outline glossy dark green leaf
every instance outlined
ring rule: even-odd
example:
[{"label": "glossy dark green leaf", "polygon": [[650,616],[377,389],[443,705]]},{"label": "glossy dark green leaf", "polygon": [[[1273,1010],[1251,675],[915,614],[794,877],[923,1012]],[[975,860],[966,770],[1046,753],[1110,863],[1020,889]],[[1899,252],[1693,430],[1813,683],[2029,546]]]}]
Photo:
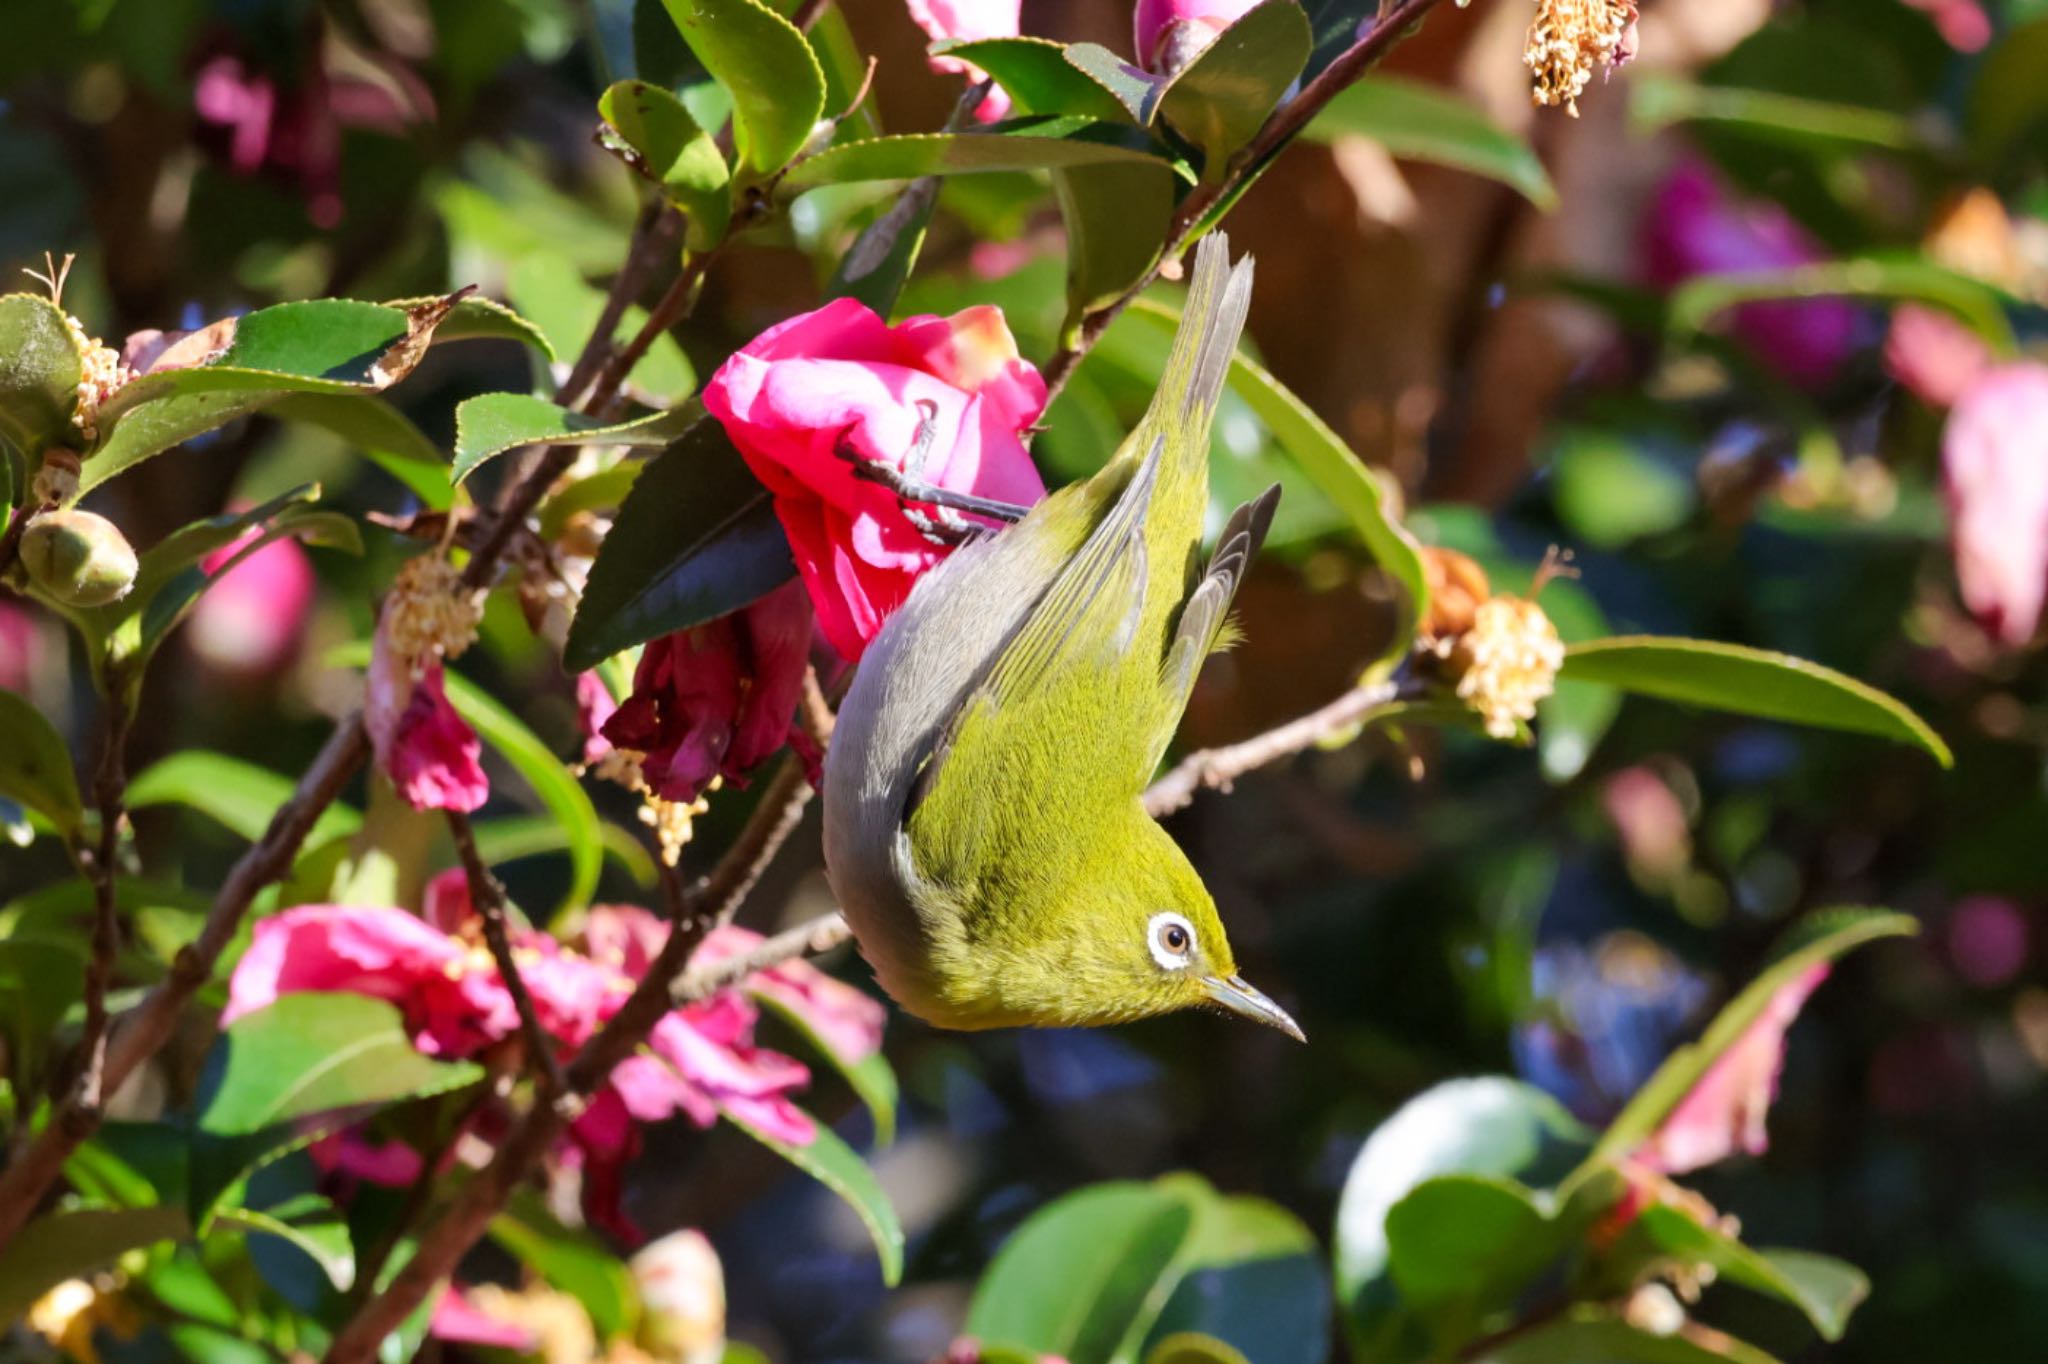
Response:
[{"label": "glossy dark green leaf", "polygon": [[564,663],[572,671],[581,671],[622,650],[737,609],[785,582],[795,572],[788,546],[767,495],[715,420],[705,419],[647,465],[627,499],[595,562],[566,643]]},{"label": "glossy dark green leaf", "polygon": [[439,1061],[419,1053],[407,1035],[398,1010],[387,1002],[353,994],[300,993],[284,995],[265,1009],[239,1017],[222,1032],[220,1071],[201,1106],[196,1123],[201,1132],[226,1136],[254,1135],[296,1118],[441,1093],[477,1081],[484,1073],[475,1063]]},{"label": "glossy dark green leaf", "polygon": [[1067,60],[1065,46],[1045,39],[1029,37],[1008,37],[969,41],[942,42],[933,46],[933,52],[958,57],[989,73],[1010,94],[1016,107],[1026,114],[1065,115],[1114,120],[1128,117],[1128,111],[1118,98],[1086,72]]},{"label": "glossy dark green leaf", "polygon": [[[177,804],[206,815],[245,840],[260,839],[274,814],[292,794],[295,784],[292,778],[224,754],[189,748],[170,754],[137,774],[128,785],[127,804],[132,810]],[[309,846],[351,833],[361,825],[361,814],[344,804],[330,804],[306,838]]]},{"label": "glossy dark green leaf", "polygon": [[494,457],[510,450],[537,444],[578,443],[662,448],[678,438],[694,418],[684,409],[649,413],[622,420],[609,421],[572,412],[549,400],[520,393],[488,393],[465,400],[457,407],[457,432],[451,477],[457,484]]},{"label": "glossy dark green leaf", "polygon": [[1598,684],[1681,703],[1767,719],[1872,735],[1921,748],[1945,767],[1953,765],[1949,746],[1918,716],[1891,696],[1834,670],[1784,654],[1718,642],[1638,636],[1577,643],[1569,648],[1559,677],[1576,682]]},{"label": "glossy dark green leaf", "polygon": [[1526,141],[1496,124],[1469,100],[1435,85],[1402,77],[1375,75],[1363,78],[1338,93],[1308,127],[1303,135],[1322,142],[1344,134],[1371,138],[1396,157],[1453,167],[1506,184],[1540,208],[1554,208],[1558,197],[1540,158]]},{"label": "glossy dark green leaf", "polygon": [[1067,45],[1064,55],[1067,63],[1110,96],[1129,120],[1141,126],[1149,126],[1153,121],[1168,81],[1134,64],[1118,53],[1097,44],[1084,42]]},{"label": "glossy dark green leaf", "polygon": [[256,1235],[273,1236],[308,1256],[318,1267],[336,1292],[345,1292],[355,1283],[356,1261],[348,1224],[331,1200],[316,1194],[307,1194],[261,1211],[244,1207],[222,1209],[213,1219],[213,1225]]},{"label": "glossy dark green leaf", "polygon": [[1134,1362],[1152,1357],[1170,1339],[1204,1338],[1261,1364],[1322,1364],[1331,1354],[1327,1327],[1330,1286],[1315,1236],[1293,1214],[1261,1198],[1222,1195],[1196,1175],[1163,1176],[1154,1186],[1187,1205],[1194,1218],[1161,1286],[1171,1288],[1154,1318],[1135,1322],[1120,1354]]},{"label": "glossy dark green leaf", "polygon": [[71,753],[65,741],[28,699],[12,691],[0,690],[0,795],[47,818],[60,834],[67,837],[78,828],[81,818],[80,798]]},{"label": "glossy dark green leaf", "polygon": [[804,34],[778,13],[755,0],[663,0],[670,15],[693,54],[732,97],[735,146],[742,168],[757,178],[773,174],[794,158],[805,145],[824,111],[825,75]]},{"label": "glossy dark green leaf", "polygon": [[901,1280],[905,1235],[892,1203],[866,1163],[829,1128],[817,1123],[812,1141],[804,1146],[783,1141],[726,1110],[724,1118],[842,1198],[861,1220],[876,1248],[885,1285],[893,1287]]},{"label": "glossy dark green leaf", "polygon": [[1132,164],[1165,164],[1159,148],[1147,134],[1124,123],[1057,116],[1020,118],[988,131],[898,135],[849,142],[806,159],[791,169],[781,182],[790,193],[832,184],[991,172],[1049,170],[1107,163]]},{"label": "glossy dark green leaf", "polygon": [[1204,152],[1203,180],[1214,182],[1223,177],[1232,156],[1252,139],[1301,72],[1311,52],[1312,36],[1307,18],[1295,0],[1268,0],[1240,16],[1172,79],[1160,96],[1157,113]]},{"label": "glossy dark green leaf", "polygon": [[187,1236],[191,1228],[183,1210],[172,1206],[123,1209],[88,1209],[48,1214],[24,1225],[0,1256],[0,1321],[19,1322],[42,1295],[67,1279],[87,1278],[109,1267],[127,1251]]},{"label": "glossy dark green leaf", "polygon": [[1518,1296],[1563,1251],[1563,1230],[1546,1216],[1530,1190],[1516,1181],[1500,1177],[1462,1174],[1432,1177],[1415,1186],[1387,1211],[1388,1268],[1405,1307],[1428,1323],[1439,1350],[1454,1351],[1489,1323],[1505,1319]]},{"label": "glossy dark green leaf", "polygon": [[[528,347],[552,362],[558,358],[556,350],[539,326],[507,305],[491,299],[471,296],[457,301],[435,328],[436,344],[468,340],[506,340]],[[438,296],[420,296],[384,302],[383,306],[409,312],[439,302]]]},{"label": "glossy dark green leaf", "polygon": [[33,464],[47,445],[77,449],[84,444],[82,433],[72,423],[83,370],[78,343],[66,326],[64,313],[44,296],[22,293],[0,295],[0,436]]},{"label": "glossy dark green leaf", "polygon": [[707,250],[724,236],[731,213],[730,169],[712,137],[697,125],[680,99],[664,88],[640,79],[613,83],[599,99],[600,114],[629,152],[628,164],[659,187],[666,198],[686,215],[689,246],[696,250]]},{"label": "glossy dark green leaf", "polygon": [[1718,1013],[1697,1042],[1676,1049],[1647,1081],[1601,1136],[1593,1154],[1595,1160],[1619,1161],[1641,1145],[1699,1082],[1713,1062],[1735,1045],[1768,1007],[1774,995],[1805,972],[1869,941],[1916,934],[1919,928],[1914,918],[1884,910],[1845,908],[1817,912],[1806,917],[1787,934],[1771,964]]},{"label": "glossy dark green leaf", "polygon": [[1589,1148],[1592,1137],[1556,1100],[1532,1086],[1504,1078],[1488,1077],[1444,1082],[1410,1101],[1375,1131],[1352,1164],[1337,1210],[1333,1253],[1338,1293],[1358,1354],[1370,1358],[1389,1356],[1399,1343],[1415,1349],[1417,1325],[1391,1271],[1389,1215],[1424,1180],[1440,1175],[1469,1174],[1541,1186],[1569,1170]]},{"label": "glossy dark green leaf", "polygon": [[846,1081],[869,1112],[875,1126],[877,1145],[887,1147],[894,1139],[901,1091],[894,1071],[879,1050],[862,1057],[851,1056],[833,1045],[830,1039],[816,1028],[806,1011],[792,1007],[786,999],[770,991],[757,990],[749,992],[755,1002],[793,1028]]},{"label": "glossy dark green leaf", "polygon": [[211,392],[350,392],[384,387],[377,368],[394,345],[408,335],[407,314],[398,309],[355,300],[324,299],[280,304],[253,312],[239,319],[228,347],[207,364],[143,375],[124,387],[101,411],[117,423],[130,410],[167,396]]},{"label": "glossy dark green leaf", "polygon": [[1671,1335],[1655,1334],[1632,1325],[1605,1309],[1581,1305],[1529,1330],[1504,1337],[1495,1345],[1465,1357],[1473,1364],[1780,1364],[1773,1356],[1731,1336],[1690,1325]]}]

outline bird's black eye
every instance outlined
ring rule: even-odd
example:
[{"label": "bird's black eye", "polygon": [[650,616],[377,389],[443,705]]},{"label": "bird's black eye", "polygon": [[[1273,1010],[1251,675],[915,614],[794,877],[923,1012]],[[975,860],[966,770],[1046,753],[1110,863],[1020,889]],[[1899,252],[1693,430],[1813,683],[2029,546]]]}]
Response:
[{"label": "bird's black eye", "polygon": [[1151,954],[1157,965],[1166,970],[1178,970],[1188,965],[1195,947],[1195,937],[1192,925],[1181,914],[1171,911],[1162,911],[1152,916],[1148,924],[1148,937]]}]

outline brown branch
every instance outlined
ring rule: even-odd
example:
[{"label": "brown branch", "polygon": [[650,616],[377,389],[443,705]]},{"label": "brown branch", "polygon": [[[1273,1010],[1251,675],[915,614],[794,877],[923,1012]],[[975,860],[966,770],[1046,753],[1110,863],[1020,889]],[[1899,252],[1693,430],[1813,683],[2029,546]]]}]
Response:
[{"label": "brown branch", "polygon": [[506,924],[506,904],[502,886],[493,875],[479,852],[469,819],[463,811],[449,809],[443,812],[465,872],[471,902],[480,919],[486,942],[518,1015],[528,1053],[528,1064],[543,1085],[545,1097],[551,1100],[563,1093],[563,1074],[556,1052],[556,1042],[541,1023],[536,1007],[515,959]]},{"label": "brown branch", "polygon": [[1233,156],[1227,173],[1216,181],[1192,189],[1173,214],[1160,255],[1141,278],[1108,304],[1083,316],[1071,341],[1063,341],[1041,370],[1047,386],[1047,406],[1065,386],[1073,372],[1123,310],[1158,279],[1162,264],[1183,255],[1203,219],[1218,205],[1226,203],[1262,171],[1265,165],[1341,91],[1360,77],[1442,0],[1401,0],[1387,8],[1372,27],[1286,103],[1277,108],[1249,143]]},{"label": "brown branch", "polygon": [[101,828],[96,848],[84,860],[94,893],[95,916],[84,994],[84,1020],[77,1052],[84,1058],[71,1103],[96,1122],[108,1093],[105,1076],[109,1019],[106,1003],[119,950],[117,883],[120,829],[125,819],[125,750],[132,714],[125,700],[127,690],[119,679],[108,679],[102,751],[94,786]]},{"label": "brown branch", "polygon": [[1156,818],[1184,808],[1201,789],[1228,789],[1237,777],[1302,751],[1372,720],[1377,712],[1396,704],[1402,692],[1399,683],[1391,681],[1352,689],[1319,709],[1237,744],[1198,751],[1186,757],[1145,791],[1143,799],[1147,812]]},{"label": "brown branch", "polygon": [[835,910],[768,937],[747,952],[687,971],[673,986],[672,1001],[679,1006],[701,1001],[722,990],[736,986],[752,975],[797,959],[818,956],[852,939],[851,929],[842,915]]},{"label": "brown branch", "polygon": [[420,1232],[414,1254],[385,1290],[365,1303],[336,1335],[325,1358],[328,1364],[367,1364],[384,1340],[450,1275],[508,1198],[545,1155],[574,1114],[576,1105],[600,1088],[617,1065],[640,1048],[656,1024],[672,1008],[671,987],[712,927],[730,917],[796,826],[811,790],[799,764],[786,759],[770,782],[747,825],[707,879],[688,894],[660,952],[624,1004],[566,1068],[560,1101],[531,1105],[487,1167],[463,1186],[453,1201]]}]

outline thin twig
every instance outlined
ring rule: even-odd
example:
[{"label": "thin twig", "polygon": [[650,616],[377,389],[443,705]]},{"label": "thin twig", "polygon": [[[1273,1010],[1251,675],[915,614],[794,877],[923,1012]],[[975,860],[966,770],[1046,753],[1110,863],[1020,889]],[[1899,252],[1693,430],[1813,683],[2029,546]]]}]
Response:
[{"label": "thin twig", "polygon": [[1398,681],[1354,688],[1320,708],[1242,742],[1192,753],[1150,786],[1142,796],[1146,810],[1156,818],[1184,808],[1200,789],[1228,789],[1236,778],[1369,722],[1374,712],[1397,702],[1402,692]]},{"label": "thin twig", "polygon": [[672,1006],[670,989],[712,926],[735,910],[794,828],[811,791],[799,765],[787,758],[770,782],[750,820],[710,877],[689,895],[684,920],[674,925],[656,958],[625,1003],[566,1068],[562,1103],[535,1103],[525,1113],[487,1167],[466,1183],[449,1205],[420,1231],[412,1257],[385,1290],[363,1305],[337,1333],[325,1358],[328,1364],[367,1364],[382,1343],[446,1279],[516,1188],[545,1155],[573,1115],[572,1103],[593,1094],[618,1064],[636,1051]]},{"label": "thin twig", "polygon": [[78,1049],[84,1064],[76,1078],[73,1103],[79,1112],[97,1121],[107,1095],[105,1076],[109,1018],[106,1003],[119,950],[117,883],[120,830],[125,820],[125,749],[132,715],[125,700],[126,690],[118,680],[110,679],[103,729],[103,742],[94,788],[100,823],[98,845],[83,861],[94,892],[95,913],[90,958],[85,980],[83,1027]]},{"label": "thin twig", "polygon": [[564,1081],[555,1041],[541,1023],[536,1006],[515,959],[506,924],[506,905],[503,889],[486,864],[476,844],[472,827],[465,812],[452,809],[443,811],[466,876],[471,902],[480,919],[486,941],[519,1017],[528,1053],[528,1062],[544,1086],[548,1100],[562,1094]]},{"label": "thin twig", "polygon": [[1341,91],[1360,77],[1441,0],[1402,0],[1285,104],[1276,109],[1254,137],[1232,158],[1228,172],[1216,181],[1194,188],[1178,207],[1170,222],[1162,252],[1142,277],[1111,302],[1082,316],[1072,340],[1064,340],[1042,368],[1049,404],[1065,386],[1073,372],[1123,310],[1157,280],[1162,264],[1182,256],[1204,218],[1218,205],[1226,203]]},{"label": "thin twig", "polygon": [[819,956],[849,941],[853,933],[843,916],[835,910],[768,937],[747,952],[688,970],[674,985],[671,1000],[679,1006],[702,1001],[724,989],[740,985],[747,977],[797,959]]}]

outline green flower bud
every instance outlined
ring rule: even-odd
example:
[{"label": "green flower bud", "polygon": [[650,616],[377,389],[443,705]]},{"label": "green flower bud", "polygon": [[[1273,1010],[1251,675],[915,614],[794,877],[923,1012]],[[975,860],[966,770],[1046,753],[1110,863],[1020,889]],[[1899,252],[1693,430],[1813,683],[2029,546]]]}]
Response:
[{"label": "green flower bud", "polygon": [[125,596],[134,584],[138,568],[136,553],[114,523],[94,513],[73,509],[43,513],[28,526],[19,545],[20,559],[32,582],[63,604],[84,607],[104,605]]}]

